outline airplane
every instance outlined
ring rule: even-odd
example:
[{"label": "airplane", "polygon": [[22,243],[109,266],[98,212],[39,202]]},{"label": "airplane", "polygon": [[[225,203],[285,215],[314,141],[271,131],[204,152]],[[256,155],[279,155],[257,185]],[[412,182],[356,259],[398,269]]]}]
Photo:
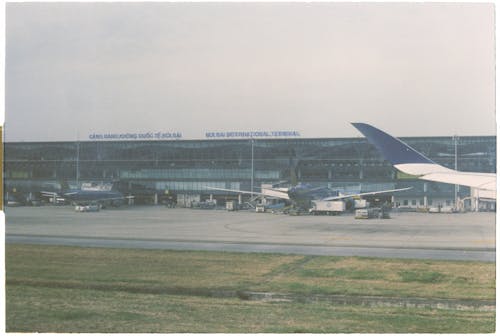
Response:
[{"label": "airplane", "polygon": [[4,181],[4,201],[7,206],[26,206],[24,205],[32,206],[36,206],[41,205],[40,191],[44,189],[50,190],[54,190],[49,183],[30,181]]},{"label": "airplane", "polygon": [[299,183],[298,184],[289,188],[283,188],[261,187],[261,192],[253,192],[241,190],[207,187],[207,189],[231,192],[245,194],[250,194],[258,196],[281,199],[291,202],[294,207],[299,211],[308,211],[312,206],[312,201],[338,201],[345,200],[352,201],[353,199],[365,196],[375,195],[402,191],[411,189],[413,187],[409,187],[397,189],[383,190],[363,193],[343,194],[338,190],[335,190],[325,186],[315,187],[309,184]]},{"label": "airplane", "polygon": [[468,186],[476,190],[476,197],[496,200],[496,173],[468,172],[464,172],[450,169],[436,163],[398,139],[366,123],[352,123],[352,125],[362,133],[372,145],[376,147],[386,160],[390,162],[394,167],[404,173],[415,176],[423,180]]},{"label": "airplane", "polygon": [[67,186],[63,186],[63,191],[59,193],[48,191],[41,191],[42,195],[46,197],[65,199],[76,205],[82,205],[97,204],[101,206],[108,205],[119,206],[127,199],[133,199],[135,196],[125,196],[119,191],[114,189],[112,185],[85,184],[85,182],[80,189],[68,189]]}]

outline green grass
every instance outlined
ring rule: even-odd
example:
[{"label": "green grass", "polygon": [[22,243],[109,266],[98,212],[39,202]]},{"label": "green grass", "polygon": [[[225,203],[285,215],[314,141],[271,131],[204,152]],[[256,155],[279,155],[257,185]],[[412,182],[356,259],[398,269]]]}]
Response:
[{"label": "green grass", "polygon": [[495,263],[411,260],[341,257],[322,257],[264,254],[84,248],[6,244],[6,305],[7,331],[16,332],[269,332],[277,333],[288,332],[378,332],[494,332],[494,312],[439,310],[416,308],[391,308],[339,305],[323,302],[308,303],[247,301],[235,297],[227,298],[213,297],[215,291],[258,291],[303,294],[334,294],[463,299],[495,299]]},{"label": "green grass", "polygon": [[467,299],[495,299],[495,263],[443,261],[368,258],[350,257],[341,258],[337,257],[319,257],[314,257],[303,263],[296,263],[300,266],[288,269],[283,268],[283,272],[275,274],[269,281],[255,287],[255,289],[276,291],[291,290],[303,293],[391,296]]},{"label": "green grass", "polygon": [[[442,273],[423,270],[413,270],[411,271],[403,271],[399,272],[399,276],[400,275],[403,282],[410,282],[431,283],[439,283],[445,281],[446,276]],[[462,283],[466,283],[467,279],[462,277],[459,281],[458,278],[454,280],[456,282],[465,281]]]},{"label": "green grass", "polygon": [[330,278],[344,278],[358,280],[372,280],[384,278],[384,274],[374,269],[357,269],[341,267],[342,268],[326,269],[302,269],[299,274],[301,277]]},{"label": "green grass", "polygon": [[113,332],[128,333],[143,332],[150,333],[187,332],[266,333],[311,332],[315,333],[422,332],[486,333],[494,331],[494,312],[476,312],[421,309],[416,310],[399,308],[374,308],[351,306],[336,306],[325,303],[306,304],[244,301],[233,298],[220,299],[192,296],[141,294],[108,291],[100,292],[82,289],[63,289],[16,286],[7,286],[7,332]]}]

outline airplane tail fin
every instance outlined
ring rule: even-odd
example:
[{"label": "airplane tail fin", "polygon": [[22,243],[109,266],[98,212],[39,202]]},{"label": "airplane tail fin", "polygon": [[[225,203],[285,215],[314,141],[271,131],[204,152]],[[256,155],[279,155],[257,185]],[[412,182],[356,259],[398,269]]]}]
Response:
[{"label": "airplane tail fin", "polygon": [[404,164],[437,164],[398,139],[370,125],[363,123],[352,123],[352,125],[362,133],[367,139],[373,145],[381,152],[385,159],[389,161],[393,166]]},{"label": "airplane tail fin", "polygon": [[352,123],[367,139],[371,143],[382,153],[386,160],[390,161],[395,168],[407,174],[413,175],[424,180],[469,186],[481,190],[494,191],[489,195],[496,196],[496,173],[462,172],[450,169],[432,161],[423,155],[401,141],[378,129],[370,125],[362,123]]}]

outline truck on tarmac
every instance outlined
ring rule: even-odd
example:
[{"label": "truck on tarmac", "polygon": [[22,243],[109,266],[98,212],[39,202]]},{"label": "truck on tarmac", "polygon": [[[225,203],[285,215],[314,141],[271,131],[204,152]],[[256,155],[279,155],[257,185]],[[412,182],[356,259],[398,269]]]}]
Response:
[{"label": "truck on tarmac", "polygon": [[390,218],[390,213],[389,215],[390,208],[383,206],[381,207],[373,207],[361,209],[356,209],[355,212],[355,219],[369,219],[373,218],[388,219]]},{"label": "truck on tarmac", "polygon": [[362,209],[357,209],[355,212],[355,219],[362,219],[379,218],[380,212],[380,208],[366,208]]},{"label": "truck on tarmac", "polygon": [[233,200],[231,200],[226,202],[226,210],[229,211],[235,211],[239,209],[239,207],[237,201]]},{"label": "truck on tarmac", "polygon": [[98,204],[87,204],[85,205],[76,205],[75,207],[75,211],[78,212],[98,212],[101,208],[102,207]]},{"label": "truck on tarmac", "polygon": [[332,201],[312,200],[312,207],[308,211],[313,215],[336,215],[341,213],[346,210],[346,205],[344,201]]},{"label": "truck on tarmac", "polygon": [[367,208],[371,205],[370,204],[366,199],[355,199],[354,202],[354,208],[357,209]]}]

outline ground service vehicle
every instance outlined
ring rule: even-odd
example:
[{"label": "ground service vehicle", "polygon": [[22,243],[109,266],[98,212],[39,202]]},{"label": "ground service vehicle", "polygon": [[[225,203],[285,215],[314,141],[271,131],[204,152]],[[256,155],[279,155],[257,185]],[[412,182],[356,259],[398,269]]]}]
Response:
[{"label": "ground service vehicle", "polygon": [[256,211],[256,212],[263,213],[265,212],[265,206],[263,205],[258,205],[255,207]]},{"label": "ground service vehicle", "polygon": [[97,204],[90,204],[88,205],[76,205],[75,207],[75,211],[78,212],[96,212],[100,210],[100,206]]},{"label": "ground service vehicle", "polygon": [[238,210],[238,205],[237,201],[231,200],[232,201],[227,201],[226,204],[226,210],[229,211],[234,211]]},{"label": "ground service vehicle", "polygon": [[355,212],[355,218],[358,219],[362,219],[379,218],[380,214],[380,208],[366,208],[364,209],[357,209]]},{"label": "ground service vehicle", "polygon": [[339,214],[345,211],[346,209],[346,205],[344,201],[323,201],[319,200],[317,201],[312,201],[312,206],[309,210],[310,213],[314,215],[334,215]]}]

